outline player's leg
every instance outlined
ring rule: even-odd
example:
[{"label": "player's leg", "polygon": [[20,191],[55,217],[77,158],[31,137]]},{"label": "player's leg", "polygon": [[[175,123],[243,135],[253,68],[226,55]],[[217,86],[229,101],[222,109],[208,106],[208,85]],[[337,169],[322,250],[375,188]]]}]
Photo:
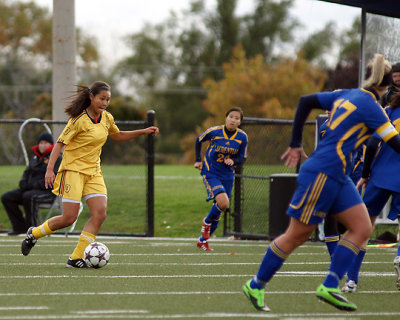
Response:
[{"label": "player's leg", "polygon": [[264,303],[264,289],[266,285],[275,274],[282,266],[289,255],[293,250],[308,240],[318,224],[307,225],[292,217],[285,233],[277,237],[270,245],[261,263],[258,271],[255,277],[247,281],[243,288],[245,294],[251,302],[257,311],[271,311]]},{"label": "player's leg", "polygon": [[3,205],[8,216],[11,222],[13,230],[12,230],[11,234],[25,233],[27,228],[23,214],[18,206],[22,203],[22,193],[20,189],[15,189],[10,191],[3,194],[1,198]]},{"label": "player's leg", "polygon": [[106,218],[107,198],[105,194],[92,194],[87,196],[86,197],[86,202],[88,206],[91,215],[89,219],[86,223],[81,233],[76,246],[67,263],[67,267],[81,268],[86,266],[83,259],[84,257],[84,250],[90,243],[94,242],[97,235],[102,225]]},{"label": "player's leg", "polygon": [[325,233],[324,241],[328,250],[330,256],[331,258],[339,240],[339,233],[337,224],[337,220],[335,219],[333,214],[328,214],[325,219],[324,226],[324,235]]},{"label": "player's leg", "polygon": [[372,231],[372,227],[365,205],[360,203],[336,215],[338,220],[346,227],[348,231],[339,242],[332,258],[328,274],[323,283],[318,288],[316,294],[318,298],[334,306],[339,309],[349,311],[353,311],[357,309],[356,305],[348,301],[347,299],[340,295],[340,291],[338,287],[340,281],[343,277],[359,252],[359,248],[367,241]]},{"label": "player's leg", "polygon": [[259,311],[269,311],[264,302],[264,289],[266,285],[281,267],[291,252],[307,240],[320,222],[322,221],[324,213],[328,212],[335,195],[337,186],[334,181],[332,186],[326,185],[327,179],[327,175],[300,172],[297,182],[298,186],[289,206],[287,213],[291,218],[288,227],[284,233],[276,238],[269,246],[255,277],[247,282],[243,287],[243,291],[250,301],[255,309]]},{"label": "player's leg", "polygon": [[[391,191],[379,188],[374,185],[373,181],[370,181],[368,184],[364,193],[364,197],[363,199],[365,204],[368,209],[368,213],[370,217],[372,228],[374,228],[375,222],[377,217],[381,212],[388,200],[391,195]],[[368,242],[368,238],[365,243],[361,245],[360,250],[357,256],[356,256],[347,273],[347,279],[345,284],[342,289],[342,292],[355,292],[359,281],[359,274],[361,267],[363,261],[366,253]]]}]

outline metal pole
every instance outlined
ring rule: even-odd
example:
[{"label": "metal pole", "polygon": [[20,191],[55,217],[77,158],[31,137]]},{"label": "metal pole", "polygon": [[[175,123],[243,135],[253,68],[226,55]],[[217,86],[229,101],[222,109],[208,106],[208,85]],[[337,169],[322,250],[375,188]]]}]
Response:
[{"label": "metal pole", "polygon": [[361,19],[361,35],[360,54],[359,75],[359,87],[363,86],[362,85],[363,80],[365,77],[365,66],[364,68],[365,62],[365,53],[366,33],[366,19],[367,13],[366,9],[362,8]]},{"label": "metal pole", "polygon": [[[154,236],[154,160],[155,156],[154,149],[154,135],[148,135],[147,138],[147,211],[148,225],[147,236],[152,237]],[[155,111],[150,109],[147,113],[147,126],[153,126],[155,121]]]},{"label": "metal pole", "polygon": [[[67,120],[67,116],[64,112],[65,104],[65,98],[72,95],[76,90],[74,86],[76,83],[76,44],[75,21],[75,0],[53,0],[53,38],[52,42],[53,52],[52,96],[52,116],[53,120]],[[63,125],[53,125],[53,135],[57,138],[63,129]]]}]

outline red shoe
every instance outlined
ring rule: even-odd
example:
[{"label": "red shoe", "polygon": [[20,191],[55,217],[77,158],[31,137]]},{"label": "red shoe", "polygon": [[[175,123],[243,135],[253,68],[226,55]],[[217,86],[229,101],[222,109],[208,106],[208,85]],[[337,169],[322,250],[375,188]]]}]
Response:
[{"label": "red shoe", "polygon": [[204,240],[208,240],[210,237],[210,232],[211,224],[209,224],[205,223],[204,219],[203,222],[201,230],[201,234]]},{"label": "red shoe", "polygon": [[197,242],[197,246],[201,249],[205,251],[214,251],[214,249],[210,248],[209,245],[207,241],[202,242],[198,240]]}]

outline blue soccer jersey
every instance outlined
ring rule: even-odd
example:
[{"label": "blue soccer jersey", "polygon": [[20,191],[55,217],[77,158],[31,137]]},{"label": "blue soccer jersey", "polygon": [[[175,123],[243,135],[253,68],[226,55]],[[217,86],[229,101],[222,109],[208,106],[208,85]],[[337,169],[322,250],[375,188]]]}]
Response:
[{"label": "blue soccer jersey", "polygon": [[[370,179],[377,187],[389,190],[396,192],[400,192],[400,175],[399,171],[400,165],[400,155],[388,145],[385,143],[383,143],[379,152],[373,163],[371,170],[371,174]],[[394,126],[395,126],[396,130],[400,130],[400,107],[394,108],[389,107],[385,109],[385,110]]]},{"label": "blue soccer jersey", "polygon": [[352,152],[356,149],[368,139],[375,130],[383,140],[387,141],[397,134],[397,132],[391,123],[388,117],[377,101],[376,96],[370,91],[363,89],[345,89],[332,92],[316,93],[322,108],[332,112],[331,119],[327,122],[326,131],[323,138],[318,145],[316,149],[302,166],[302,170],[313,172],[320,172],[325,174],[336,180],[344,182],[346,174],[352,166]]},{"label": "blue soccer jersey", "polygon": [[227,133],[225,126],[222,125],[209,128],[203,133],[198,136],[198,142],[202,143],[206,141],[210,141],[210,144],[206,150],[201,173],[203,175],[211,174],[217,177],[226,178],[233,175],[234,171],[234,167],[225,164],[223,160],[230,158],[234,161],[247,158],[247,136],[245,132],[238,128],[233,134]]}]

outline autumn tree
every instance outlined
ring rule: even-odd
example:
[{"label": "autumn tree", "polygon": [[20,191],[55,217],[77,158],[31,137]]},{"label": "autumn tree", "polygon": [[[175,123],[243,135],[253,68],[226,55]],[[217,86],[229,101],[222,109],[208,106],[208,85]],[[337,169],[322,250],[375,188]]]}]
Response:
[{"label": "autumn tree", "polygon": [[183,147],[187,150],[185,154],[185,162],[192,162],[194,158],[193,142],[197,134],[210,126],[224,124],[226,110],[234,106],[239,106],[244,109],[245,116],[250,117],[292,119],[300,96],[322,90],[326,76],[325,72],[318,67],[311,64],[300,56],[296,58],[282,58],[273,64],[266,64],[261,54],[251,58],[246,58],[243,48],[239,46],[235,48],[233,57],[229,63],[223,64],[224,78],[218,81],[209,79],[204,82],[204,87],[208,90],[207,97],[203,103],[204,108],[208,111],[211,116],[207,118],[197,130],[196,134],[185,137],[181,142]]}]

